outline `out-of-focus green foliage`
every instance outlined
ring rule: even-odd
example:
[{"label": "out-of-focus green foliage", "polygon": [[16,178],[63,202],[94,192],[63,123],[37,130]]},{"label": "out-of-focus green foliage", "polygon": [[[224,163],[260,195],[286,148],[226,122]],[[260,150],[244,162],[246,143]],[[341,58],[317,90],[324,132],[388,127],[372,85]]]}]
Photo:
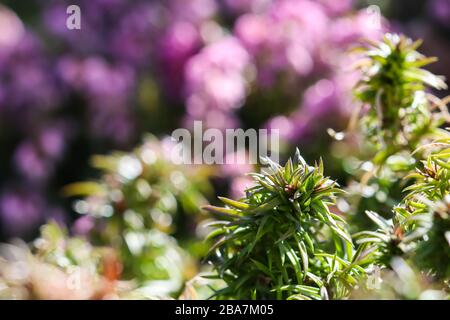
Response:
[{"label": "out-of-focus green foliage", "polygon": [[172,142],[168,139],[160,141],[149,135],[145,139],[143,144],[130,153],[117,152],[107,156],[97,156],[93,158],[93,165],[102,171],[102,177],[97,181],[85,182],[72,184],[65,189],[66,194],[88,196],[77,201],[74,208],[80,213],[91,215],[96,219],[97,225],[90,233],[91,238],[97,243],[110,245],[118,251],[124,267],[123,275],[125,279],[133,279],[142,286],[142,291],[152,295],[158,292],[163,295],[176,295],[183,287],[184,281],[194,276],[197,271],[197,262],[189,253],[179,247],[178,242],[168,234],[174,234],[182,244],[195,250],[190,252],[194,256],[201,255],[204,245],[196,234],[197,224],[204,218],[199,214],[200,206],[207,203],[205,196],[210,190],[208,170],[200,166],[191,166],[175,165],[171,158]]},{"label": "out-of-focus green foliage", "polygon": [[355,52],[362,55],[357,64],[362,73],[362,77],[355,88],[355,96],[362,106],[362,113],[358,122],[362,151],[358,159],[347,157],[347,170],[354,179],[349,185],[347,199],[351,206],[352,223],[358,228],[367,228],[369,224],[362,212],[369,210],[374,210],[384,217],[391,218],[391,207],[401,201],[401,191],[410,181],[403,178],[416,167],[423,157],[422,152],[418,147],[431,141],[446,136],[440,126],[449,121],[450,117],[444,102],[431,94],[428,89],[443,89],[447,87],[442,78],[421,68],[437,60],[433,57],[429,58],[416,51],[421,43],[397,34],[386,34],[381,42],[367,41],[366,45],[355,49]]},{"label": "out-of-focus green foliage", "polygon": [[312,167],[307,165],[297,149],[295,157],[289,160],[283,168],[267,159],[271,167],[267,172],[251,174],[255,181],[255,185],[246,191],[246,197],[237,201],[225,198],[220,198],[226,207],[205,207],[208,211],[221,219],[210,224],[215,227],[208,237],[217,240],[211,249],[211,258],[219,277],[227,283],[227,287],[217,292],[216,296],[220,298],[253,299],[337,299],[345,297],[349,290],[366,271],[358,264],[359,253],[354,251],[352,241],[346,230],[346,222],[340,217],[329,210],[334,204],[335,194],[341,192],[335,182],[324,176],[322,162]]},{"label": "out-of-focus green foliage", "polygon": [[112,249],[105,247],[94,247],[85,240],[80,238],[68,238],[66,232],[55,223],[50,223],[42,227],[41,237],[35,240],[31,250],[23,243],[2,245],[0,261],[0,297],[12,299],[87,299],[118,298],[133,288],[133,284],[118,281],[121,271],[121,265]]},{"label": "out-of-focus green foliage", "polygon": [[413,217],[417,217],[417,234],[423,237],[423,241],[419,243],[416,251],[415,262],[422,268],[431,270],[432,273],[440,279],[450,281],[450,164],[450,137],[438,140],[429,146],[437,146],[438,150],[432,151],[427,160],[423,162],[423,168],[408,176],[415,179],[414,184],[406,189],[410,192],[405,198],[404,203],[404,207],[397,208],[397,212],[405,210]]},{"label": "out-of-focus green foliage", "polygon": [[[221,197],[224,207],[207,205],[210,172],[202,166],[175,165],[171,158],[170,141],[148,136],[142,145],[131,152],[120,152],[93,158],[93,165],[102,171],[99,180],[72,184],[65,189],[66,195],[79,196],[74,209],[94,221],[93,228],[84,232],[84,237],[68,237],[67,232],[54,223],[43,226],[41,235],[31,247],[21,244],[4,246],[0,260],[0,298],[40,299],[161,298],[196,299],[203,298],[244,299],[448,299],[450,290],[450,135],[439,127],[449,119],[445,103],[427,92],[427,87],[444,88],[443,80],[420,68],[434,60],[424,57],[416,51],[419,43],[396,35],[387,35],[382,42],[369,44],[363,51],[364,57],[361,64],[364,76],[356,88],[357,96],[369,108],[360,121],[365,151],[344,160],[345,170],[354,177],[344,193],[334,181],[325,176],[322,161],[310,167],[298,153],[283,166],[266,159],[266,168],[260,173],[249,173],[255,183],[239,201]],[[374,227],[365,228],[355,217],[361,217],[364,210]],[[202,245],[198,233],[200,221],[210,232]],[[217,219],[207,222],[200,212],[202,206]],[[212,264],[213,272],[196,260],[202,255]],[[349,230],[358,231],[351,236]]]},{"label": "out-of-focus green foliage", "polygon": [[359,243],[370,244],[379,248],[375,253],[378,261],[384,265],[389,266],[393,257],[398,256],[410,257],[421,269],[432,274],[436,279],[450,280],[450,221],[449,217],[450,207],[450,137],[443,140],[439,140],[429,146],[439,147],[440,150],[431,152],[421,169],[417,169],[415,173],[410,174],[407,178],[414,178],[414,183],[406,189],[407,193],[401,204],[394,208],[394,216],[392,220],[386,220],[371,211],[367,213],[377,225],[379,229],[375,232],[364,231],[356,235],[360,238]]},{"label": "out-of-focus green foliage", "polygon": [[381,299],[398,300],[437,300],[450,299],[449,294],[442,285],[437,284],[424,274],[414,269],[404,260],[397,257],[391,262],[392,270],[386,269],[376,272],[370,276],[366,283],[362,283],[360,287],[351,293],[350,299],[364,299],[377,300]]},{"label": "out-of-focus green foliage", "polygon": [[[363,177],[360,185],[364,187],[383,173],[392,172],[393,181],[402,181],[406,194],[392,210],[392,218],[385,218],[373,211],[367,211],[367,216],[376,224],[377,230],[359,232],[354,235],[361,251],[365,252],[367,261],[372,261],[376,268],[386,268],[380,279],[384,283],[376,290],[358,290],[353,294],[358,298],[417,299],[430,298],[441,299],[448,297],[450,273],[450,242],[449,203],[450,153],[448,133],[438,127],[448,120],[448,112],[444,102],[425,91],[429,86],[438,89],[447,88],[442,79],[420,68],[436,59],[423,56],[416,51],[421,42],[414,42],[401,36],[387,35],[383,42],[371,45],[365,52],[366,59],[363,64],[366,76],[357,86],[357,95],[362,102],[369,104],[369,109],[362,119],[363,126],[368,129],[362,133],[379,149],[372,162],[379,175]],[[403,159],[411,165],[392,167],[392,157]],[[437,287],[440,291],[430,290]],[[368,174],[374,175],[375,170]]]},{"label": "out-of-focus green foliage", "polygon": [[156,228],[167,233],[176,233],[180,236],[192,236],[193,229],[201,206],[208,203],[204,196],[212,191],[208,180],[210,170],[203,166],[186,166],[174,164],[171,157],[171,147],[173,143],[167,138],[161,142],[153,136],[147,135],[144,140],[143,144],[130,153],[122,152],[115,152],[110,155],[92,157],[92,165],[103,172],[101,178],[96,181],[82,182],[69,185],[65,189],[67,195],[88,196],[75,204],[75,210],[82,214],[88,214],[92,216],[109,220],[117,220],[117,228],[145,229]]},{"label": "out-of-focus green foliage", "polygon": [[373,161],[377,165],[382,165],[388,157],[402,150],[414,151],[420,142],[426,135],[433,134],[444,121],[442,113],[434,113],[432,109],[436,107],[424,91],[428,88],[443,89],[447,87],[442,78],[434,75],[422,67],[437,60],[433,57],[429,59],[415,50],[420,46],[421,41],[414,41],[401,35],[391,34],[386,34],[383,41],[375,43],[368,41],[368,47],[363,49],[363,58],[358,62],[364,76],[355,88],[356,97],[363,103],[369,106],[367,111],[360,121],[366,137],[374,142],[379,150]]},{"label": "out-of-focus green foliage", "polygon": [[41,236],[35,240],[30,249],[25,243],[2,245],[0,255],[0,298],[15,299],[147,299],[169,299],[170,295],[179,292],[183,285],[185,272],[188,267],[186,255],[177,245],[175,240],[169,236],[157,230],[150,231],[147,235],[146,252],[139,255],[141,261],[133,260],[135,268],[140,267],[147,272],[146,283],[140,279],[124,280],[123,272],[127,265],[127,260],[119,256],[117,251],[110,247],[93,246],[85,239],[78,237],[68,237],[67,232],[55,223],[48,223],[41,228]]}]

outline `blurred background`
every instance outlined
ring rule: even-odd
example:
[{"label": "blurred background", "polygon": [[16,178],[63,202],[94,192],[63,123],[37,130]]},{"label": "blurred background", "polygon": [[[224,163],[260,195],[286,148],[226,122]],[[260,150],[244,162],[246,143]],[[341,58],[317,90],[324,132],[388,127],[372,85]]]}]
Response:
[{"label": "blurred background", "polygon": [[[377,39],[384,31],[391,30],[425,40],[422,53],[440,58],[429,69],[450,78],[450,0],[384,0],[374,1],[330,0],[154,0],[77,0],[3,0],[0,6],[0,241],[4,242],[14,237],[31,240],[38,234],[39,226],[51,218],[70,227],[79,215],[72,199],[61,192],[69,184],[98,177],[100,173],[92,167],[89,160],[93,155],[109,153],[113,150],[130,151],[140,143],[144,132],[162,138],[178,127],[191,128],[193,120],[203,120],[206,126],[213,128],[280,128],[283,155],[287,155],[298,145],[310,162],[323,155],[328,175],[345,181],[347,174],[330,150],[331,139],[326,132],[329,126],[337,131],[345,128],[353,107],[351,89],[357,78],[347,67],[351,62],[347,50],[362,38]],[[241,175],[250,168],[225,166],[215,169],[213,185],[222,194],[238,196],[248,182]],[[81,30],[68,30],[66,9],[72,3],[81,7]],[[380,7],[380,16],[376,9],[366,10],[371,4]]]}]

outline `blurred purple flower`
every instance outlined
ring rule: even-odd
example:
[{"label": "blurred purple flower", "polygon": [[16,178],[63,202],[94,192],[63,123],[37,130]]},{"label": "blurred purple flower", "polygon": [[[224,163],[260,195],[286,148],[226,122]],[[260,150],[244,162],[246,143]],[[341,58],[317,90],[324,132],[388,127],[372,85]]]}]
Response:
[{"label": "blurred purple flower", "polygon": [[[6,48],[3,52],[0,46],[0,73],[2,76],[0,79],[0,85],[3,89],[3,94],[2,105],[0,105],[0,110],[9,110],[10,114],[10,119],[17,123],[18,118],[16,112],[28,113],[28,118],[37,113],[55,108],[59,102],[60,99],[56,84],[51,72],[49,72],[49,63],[43,54],[42,49],[38,40],[34,35],[26,32],[14,46]],[[25,119],[21,118],[19,122],[23,123]]]},{"label": "blurred purple flower", "polygon": [[136,128],[130,106],[131,102],[131,97],[135,83],[135,71],[127,65],[113,65],[106,62],[103,58],[96,56],[85,59],[78,59],[68,56],[66,56],[59,61],[58,69],[62,79],[70,86],[84,96],[88,103],[89,109],[92,116],[89,120],[91,134],[97,138],[112,139],[119,145],[126,146],[132,139],[135,133]]},{"label": "blurred purple flower", "polygon": [[333,21],[330,30],[329,40],[338,46],[345,48],[346,45],[354,43],[363,39],[378,39],[387,29],[387,22],[382,16],[378,17],[370,13],[366,10],[361,10],[354,15],[341,17]]},{"label": "blurred purple flower", "polygon": [[123,147],[128,146],[135,136],[136,132],[136,127],[135,120],[131,112],[124,107],[122,108],[118,107],[114,112],[110,110],[99,109],[93,118],[90,127],[92,136],[103,138],[105,139],[113,137],[117,145]]},{"label": "blurred purple flower", "polygon": [[159,45],[159,57],[162,63],[161,65],[164,70],[165,85],[172,94],[172,95],[179,96],[183,85],[183,72],[186,61],[190,58],[201,45],[201,41],[198,29],[188,22],[178,21],[172,24],[161,39]]},{"label": "blurred purple flower", "polygon": [[255,13],[263,11],[271,4],[272,0],[225,0],[225,4],[229,11],[235,14],[241,14],[251,12],[255,12]]},{"label": "blurred purple flower", "polygon": [[73,233],[78,236],[84,236],[88,235],[95,225],[95,222],[93,217],[89,215],[83,215],[75,221],[73,225],[72,230]]},{"label": "blurred purple flower", "polygon": [[286,141],[292,140],[294,138],[293,133],[294,135],[294,124],[291,118],[286,116],[280,115],[279,115],[270,119],[265,126],[269,131],[270,133],[270,130],[275,129],[279,130],[279,135],[281,140]]},{"label": "blurred purple flower", "polygon": [[47,157],[52,159],[59,160],[61,157],[65,147],[65,138],[67,134],[64,127],[60,126],[55,126],[51,127],[45,128],[39,137],[39,144],[43,152]]},{"label": "blurred purple flower", "polygon": [[242,176],[240,177],[236,177],[236,178],[232,180],[230,190],[230,196],[234,199],[239,199],[245,196],[245,190],[253,186],[254,184],[253,180],[248,177]]},{"label": "blurred purple flower", "polygon": [[254,169],[253,165],[249,164],[248,158],[249,154],[241,149],[236,152],[231,153],[225,155],[225,164],[221,165],[221,170],[224,176],[232,177],[243,176]]},{"label": "blurred purple flower", "polygon": [[2,64],[2,59],[7,55],[9,55],[23,37],[25,33],[25,28],[18,16],[12,11],[5,7],[0,4],[0,30],[3,30],[0,34],[0,64]]},{"label": "blurred purple flower", "polygon": [[160,9],[150,3],[139,3],[133,6],[122,15],[120,17],[117,24],[111,26],[112,30],[110,35],[111,39],[109,46],[111,51],[120,61],[128,63],[135,66],[149,65],[154,48],[153,40],[159,27],[159,18]]},{"label": "blurred purple flower", "polygon": [[318,53],[319,46],[326,41],[328,22],[328,16],[321,5],[312,1],[302,0],[296,1],[288,0],[286,1],[275,1],[262,12],[242,15],[237,20],[234,28],[234,32],[254,58],[257,70],[257,82],[266,87],[272,87],[274,82],[278,80],[280,74],[290,74],[294,77],[311,75],[315,67],[314,58]]},{"label": "blurred purple flower", "polygon": [[442,25],[446,27],[450,27],[450,0],[432,0],[428,2],[430,12],[431,12],[432,16],[436,18]]},{"label": "blurred purple flower", "polygon": [[20,143],[17,148],[13,157],[14,163],[20,173],[28,180],[34,182],[45,182],[52,174],[56,165],[61,159],[65,150],[65,145],[71,134],[68,126],[62,122],[58,123],[48,123],[48,127],[42,128],[33,138],[29,138]]},{"label": "blurred purple flower", "polygon": [[317,0],[322,4],[323,4],[326,10],[330,16],[334,16],[344,14],[349,11],[350,11],[354,2],[353,0]]},{"label": "blurred purple flower", "polygon": [[31,180],[36,181],[43,180],[49,176],[49,172],[48,172],[51,168],[50,164],[40,153],[37,146],[30,141],[25,141],[19,145],[14,156],[14,160],[19,171],[24,176]]},{"label": "blurred purple flower", "polygon": [[[292,90],[298,90],[298,108],[287,115],[276,115],[266,122],[266,127],[280,130],[281,140],[294,142],[312,137],[317,130],[326,126],[339,127],[339,119],[344,120],[348,114],[352,96],[351,89],[355,81],[355,73],[342,67],[351,65],[351,60],[345,49],[362,38],[377,39],[386,29],[385,21],[381,19],[377,25],[365,9],[353,15],[347,13],[352,1],[323,1],[313,2],[305,0],[292,2],[291,1],[277,2],[265,13],[246,15],[241,16],[236,23],[235,32],[254,56],[257,64],[258,82],[270,88],[275,81],[279,82],[279,73],[283,74],[286,79],[292,79],[287,84],[292,83]],[[277,28],[288,34],[292,33],[290,37],[277,34]],[[272,35],[277,41],[271,41]]]},{"label": "blurred purple flower", "polygon": [[187,64],[186,69],[186,89],[187,95],[186,106],[188,115],[194,119],[203,119],[206,123],[206,127],[225,128],[233,123],[233,121],[226,118],[233,118],[232,111],[241,106],[244,101],[246,96],[247,80],[244,73],[251,63],[249,53],[242,46],[236,38],[230,37],[225,37],[207,46],[198,54],[192,57]]},{"label": "blurred purple flower", "polygon": [[65,9],[74,2],[67,0],[50,0],[42,3],[43,7],[42,20],[48,32],[69,46],[72,52],[78,52],[84,54],[92,54],[104,51],[108,48],[109,36],[107,36],[111,29],[111,22],[117,23],[120,16],[124,14],[128,6],[126,0],[81,0],[77,2],[82,12],[82,23],[80,31],[69,30],[66,25],[67,14]]},{"label": "blurred purple flower", "polygon": [[166,5],[172,19],[172,21],[179,20],[189,21],[195,23],[206,20],[212,18],[216,14],[217,8],[217,2],[214,0],[192,0],[188,1],[184,0],[168,0]]},{"label": "blurred purple flower", "polygon": [[2,230],[6,235],[17,236],[24,235],[33,229],[35,225],[43,221],[44,213],[44,203],[42,198],[36,193],[29,191],[20,191],[16,192],[12,191],[8,191],[0,195],[0,217]]},{"label": "blurred purple flower", "polygon": [[247,14],[240,16],[235,25],[234,31],[236,35],[244,44],[248,50],[254,54],[258,53],[258,51],[263,49],[265,45],[267,46],[270,37],[271,31],[271,27],[269,23],[269,19],[264,15],[254,14]]}]

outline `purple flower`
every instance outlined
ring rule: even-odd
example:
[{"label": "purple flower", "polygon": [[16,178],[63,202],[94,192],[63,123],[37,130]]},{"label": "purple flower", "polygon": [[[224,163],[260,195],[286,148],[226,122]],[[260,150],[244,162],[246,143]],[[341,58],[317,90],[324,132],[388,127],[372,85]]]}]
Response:
[{"label": "purple flower", "polygon": [[117,24],[111,26],[112,29],[110,37],[111,39],[108,45],[111,51],[120,61],[128,63],[135,66],[149,65],[151,62],[151,57],[154,53],[154,44],[153,39],[157,36],[157,32],[159,27],[159,8],[150,3],[138,3],[127,11],[118,19]]},{"label": "purple flower", "polygon": [[366,10],[362,10],[353,15],[347,16],[334,20],[330,29],[330,36],[329,34],[330,41],[341,47],[358,41],[363,38],[372,39],[374,40],[380,38],[385,31],[387,31],[386,22],[383,17],[378,17],[375,15],[371,14]]},{"label": "purple flower", "polygon": [[[9,110],[12,114],[11,120],[16,123],[18,119],[16,112],[22,112],[26,116],[30,117],[37,113],[55,108],[58,104],[60,100],[54,77],[49,70],[49,61],[45,58],[38,40],[33,34],[26,33],[16,42],[14,46],[8,47],[3,52],[0,46],[0,72],[3,76],[0,80],[0,86],[3,87],[3,94],[2,105],[0,105],[0,110],[5,109]],[[25,119],[21,118],[19,122],[24,123]]]},{"label": "purple flower", "polygon": [[199,32],[195,26],[189,22],[183,21],[176,21],[165,32],[160,41],[158,50],[159,52],[159,58],[162,63],[161,67],[164,71],[164,75],[165,85],[168,91],[174,95],[179,96],[184,82],[183,75],[185,65],[188,60],[202,44]]},{"label": "purple flower", "polygon": [[267,47],[271,34],[271,28],[270,21],[266,15],[252,14],[247,14],[240,16],[235,25],[234,31],[237,37],[243,42],[247,49],[254,54],[258,53],[258,51],[263,49],[266,44]]},{"label": "purple flower", "polygon": [[0,195],[0,219],[3,232],[8,235],[12,235],[16,236],[23,235],[34,229],[35,225],[43,221],[45,207],[42,198],[36,193],[29,191],[25,191],[8,191]]},{"label": "purple flower", "polygon": [[[184,105],[185,113],[180,118],[189,128],[194,120],[205,120],[205,127],[232,128],[239,125],[238,109],[248,102],[263,101],[257,108],[267,108],[261,113],[271,118],[265,124],[270,128],[279,128],[282,139],[289,142],[311,135],[318,127],[328,125],[327,118],[337,125],[340,118],[348,114],[350,87],[354,79],[336,66],[350,64],[345,52],[347,46],[362,37],[375,38],[383,31],[373,27],[371,18],[365,10],[354,15],[350,10],[352,0],[187,0],[148,1],[144,0],[81,0],[77,2],[82,11],[82,31],[68,30],[66,26],[68,0],[39,1],[42,22],[38,29],[51,46],[43,48],[44,41],[27,29],[12,11],[0,6],[0,103],[0,118],[2,126],[14,133],[17,142],[12,142],[12,165],[20,175],[19,187],[27,191],[31,186],[44,190],[48,188],[56,166],[63,158],[73,133],[71,128],[66,128],[65,115],[82,105],[82,121],[77,128],[90,140],[109,143],[113,146],[127,148],[142,129],[136,125],[147,121],[136,108],[146,104],[170,102],[165,107]],[[13,223],[26,219],[26,215],[42,217],[42,211],[57,212],[46,207],[44,199],[30,191],[4,192],[1,217]],[[277,114],[278,105],[264,105],[265,98],[288,105],[284,114]],[[223,175],[231,177],[245,169],[231,166],[223,168]],[[444,1],[432,1],[437,15],[445,17]],[[232,192],[242,192],[243,181],[234,181]],[[19,198],[23,198],[24,214],[9,214],[18,211]],[[88,229],[89,223],[80,221],[80,228]]]},{"label": "purple flower", "polygon": [[15,165],[24,178],[29,181],[43,183],[52,175],[55,166],[63,156],[65,149],[65,144],[71,135],[70,128],[63,122],[55,123],[47,123],[48,127],[41,129],[37,134],[35,133],[33,138],[26,139],[18,145],[13,158]]},{"label": "purple flower", "polygon": [[294,72],[293,77],[310,75],[314,71],[315,65],[314,57],[319,54],[318,50],[321,44],[325,42],[328,24],[328,18],[322,6],[314,2],[308,1],[289,1],[275,1],[262,12],[243,15],[237,19],[234,29],[235,34],[242,42],[248,51],[252,53],[256,62],[258,82],[267,87],[271,87],[281,74]]},{"label": "purple flower", "polygon": [[351,10],[354,1],[352,0],[319,0],[320,3],[323,4],[325,8],[329,15],[334,16],[344,14],[349,11]]},{"label": "purple flower", "polygon": [[62,125],[55,125],[52,127],[45,128],[39,137],[39,144],[43,152],[48,158],[58,160],[60,159],[65,148],[66,139],[67,133],[65,129]]},{"label": "purple flower", "polygon": [[5,7],[0,5],[0,30],[2,31],[0,34],[0,66],[2,63],[2,59],[12,51],[23,37],[25,33],[25,29],[21,21],[17,15],[12,11]]},{"label": "purple flower", "polygon": [[15,152],[14,161],[20,173],[24,176],[28,178],[33,181],[41,181],[49,176],[49,170],[51,169],[49,161],[43,156],[37,146],[30,141],[26,141],[21,143]]},{"label": "purple flower", "polygon": [[279,130],[279,134],[280,138],[284,141],[293,139],[294,128],[294,124],[291,118],[286,116],[280,115],[279,115],[270,119],[265,126],[269,131],[274,129]]},{"label": "purple flower", "polygon": [[251,12],[257,13],[266,10],[269,5],[271,4],[272,0],[225,0],[225,4],[229,11],[235,14],[241,14]]},{"label": "purple flower", "polygon": [[232,117],[229,112],[241,106],[244,101],[246,96],[247,80],[244,73],[251,63],[249,53],[242,46],[236,38],[230,37],[226,37],[216,42],[211,44],[204,48],[201,52],[190,59],[186,66],[186,87],[187,97],[186,104],[188,115],[195,119],[205,119],[207,127],[225,128],[225,126],[231,124],[227,118]]},{"label": "purple flower", "polygon": [[76,220],[74,224],[73,223],[72,231],[75,235],[80,236],[87,236],[93,229],[95,225],[95,220],[92,216],[88,215],[84,215]]},{"label": "purple flower", "polygon": [[215,0],[192,0],[188,1],[184,0],[167,0],[167,8],[170,14],[170,17],[174,20],[180,20],[189,21],[195,23],[207,20],[213,17],[217,10],[217,4]]},{"label": "purple flower", "polygon": [[433,0],[428,2],[429,8],[429,10],[434,17],[443,25],[448,28],[449,26],[450,28],[450,1],[448,0]]},{"label": "purple flower", "polygon": [[237,177],[232,180],[231,183],[230,192],[230,196],[234,199],[239,199],[245,196],[245,192],[246,190],[254,185],[254,181],[250,178],[249,177],[241,176],[242,177]]},{"label": "purple flower", "polygon": [[135,120],[130,108],[132,91],[135,85],[135,73],[133,69],[127,65],[114,65],[99,56],[95,56],[85,59],[77,59],[73,57],[67,56],[60,60],[58,69],[62,79],[75,90],[84,96],[88,103],[89,109],[92,116],[89,120],[89,126],[91,130],[91,134],[97,138],[111,139],[121,146],[126,146],[132,139],[135,133]]},{"label": "purple flower", "polygon": [[123,147],[128,146],[135,136],[136,132],[136,121],[131,113],[125,107],[117,107],[115,111],[98,109],[90,124],[90,131],[92,136],[105,139],[112,138],[118,146]]}]

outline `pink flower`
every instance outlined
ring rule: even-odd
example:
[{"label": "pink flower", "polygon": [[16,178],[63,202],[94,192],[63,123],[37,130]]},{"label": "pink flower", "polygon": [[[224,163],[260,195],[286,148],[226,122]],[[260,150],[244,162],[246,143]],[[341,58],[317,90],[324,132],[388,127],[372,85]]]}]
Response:
[{"label": "pink flower", "polygon": [[234,199],[239,199],[245,196],[245,190],[249,188],[254,184],[252,179],[248,177],[238,177],[234,179],[233,179],[231,183],[230,192],[230,196]]},{"label": "pink flower", "polygon": [[230,122],[222,117],[229,117],[228,113],[232,110],[240,107],[245,100],[247,89],[247,80],[244,73],[250,64],[250,56],[237,39],[233,37],[226,37],[209,45],[188,61],[185,73],[187,98],[186,100],[188,115],[195,119],[202,119],[207,121],[207,126],[223,128]]}]

